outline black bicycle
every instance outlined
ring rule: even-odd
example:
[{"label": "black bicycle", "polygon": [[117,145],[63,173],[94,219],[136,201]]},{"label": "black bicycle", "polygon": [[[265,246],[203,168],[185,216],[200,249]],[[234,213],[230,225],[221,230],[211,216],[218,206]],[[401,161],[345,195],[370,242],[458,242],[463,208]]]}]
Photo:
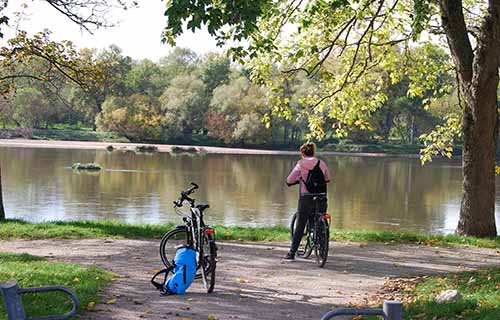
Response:
[{"label": "black bicycle", "polygon": [[[297,255],[303,258],[309,258],[313,251],[314,251],[316,257],[316,261],[320,268],[325,266],[328,257],[329,245],[329,236],[330,216],[324,212],[320,212],[320,203],[326,202],[326,196],[320,195],[313,198],[314,205],[313,212],[307,223],[304,231],[304,235],[301,240],[299,247],[297,251]],[[292,240],[297,220],[297,212],[293,216],[293,217],[290,225]]]},{"label": "black bicycle", "polygon": [[[215,241],[215,230],[205,224],[203,218],[204,211],[209,208],[208,204],[195,204],[195,199],[189,197],[199,186],[191,181],[191,186],[187,189],[181,192],[178,200],[174,201],[174,208],[177,214],[181,215],[183,220],[184,224],[178,226],[164,235],[160,244],[160,256],[164,264],[167,268],[172,267],[176,249],[180,246],[191,246],[197,253],[197,270],[196,279],[201,278],[208,293],[213,291],[215,284],[215,275],[217,259],[217,247]],[[186,200],[190,206],[190,215],[185,214],[180,210]]]}]

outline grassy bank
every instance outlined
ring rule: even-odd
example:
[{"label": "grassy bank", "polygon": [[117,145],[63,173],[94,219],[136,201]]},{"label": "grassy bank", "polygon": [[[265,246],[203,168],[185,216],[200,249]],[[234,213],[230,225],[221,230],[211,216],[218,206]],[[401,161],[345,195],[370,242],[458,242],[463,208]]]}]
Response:
[{"label": "grassy bank", "polygon": [[76,141],[92,141],[115,142],[131,142],[126,138],[113,133],[107,132],[98,132],[89,130],[67,129],[34,129],[32,133],[32,139],[39,140],[53,140]]},{"label": "grassy bank", "polygon": [[[143,224],[129,224],[111,221],[79,221],[61,222],[33,223],[17,220],[9,220],[4,223],[0,223],[0,239],[4,240],[13,239],[36,239],[59,238],[73,239],[84,238],[103,238],[107,237],[128,238],[161,238],[165,232],[173,228],[174,224],[157,225]],[[482,239],[470,237],[462,237],[454,235],[434,235],[405,232],[386,232],[359,230],[341,230],[331,229],[331,240],[345,240],[363,242],[399,243],[431,245],[465,245],[489,248],[500,248],[500,238],[488,239]],[[263,241],[288,241],[290,237],[289,229],[285,227],[237,227],[215,226],[217,239],[224,240]]]},{"label": "grassy bank", "polygon": [[[46,259],[25,254],[20,254],[0,253],[0,282],[17,279],[19,287],[35,287],[53,285],[63,285],[74,290],[78,296],[81,304],[80,309],[91,308],[96,302],[99,292],[108,285],[112,278],[112,274],[96,267],[85,267],[72,264],[48,262]],[[23,302],[27,315],[34,316],[60,315],[71,310],[71,301],[64,293],[57,293],[29,294],[23,295]],[[0,320],[7,319],[4,308],[2,296],[0,294]]]},{"label": "grassy bank", "polygon": [[[473,319],[490,320],[499,319],[500,315],[500,268],[494,268],[485,270],[438,276],[427,277],[421,283],[406,289],[403,295],[409,302],[405,307],[405,319]],[[439,293],[448,289],[456,289],[462,294],[462,298],[452,303],[446,304],[438,304],[435,300]]]}]

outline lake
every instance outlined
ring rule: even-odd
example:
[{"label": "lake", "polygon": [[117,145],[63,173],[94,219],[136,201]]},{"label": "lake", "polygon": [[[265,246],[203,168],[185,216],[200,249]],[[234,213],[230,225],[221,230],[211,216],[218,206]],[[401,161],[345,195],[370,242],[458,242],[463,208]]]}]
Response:
[{"label": "lake", "polygon": [[[296,206],[298,191],[297,186],[288,188],[283,182],[299,156],[272,155],[170,154],[137,154],[131,151],[117,151],[110,153],[102,151],[0,147],[0,159],[2,167],[5,209],[8,218],[18,218],[36,222],[49,220],[108,219],[132,223],[151,223],[180,222],[180,218],[174,213],[172,202],[192,180],[201,186],[193,196],[201,202],[208,202],[211,206],[206,215],[206,221],[211,224],[254,226],[288,225]],[[342,156],[320,156],[329,166],[332,178],[329,188],[329,210],[334,228],[382,230],[407,230],[436,233],[450,233],[456,228],[460,203],[462,174],[459,161],[436,161],[422,167],[418,159]],[[99,173],[75,172],[70,167],[75,162],[97,162],[105,168]],[[497,221],[500,217],[500,194],[497,187]]]}]

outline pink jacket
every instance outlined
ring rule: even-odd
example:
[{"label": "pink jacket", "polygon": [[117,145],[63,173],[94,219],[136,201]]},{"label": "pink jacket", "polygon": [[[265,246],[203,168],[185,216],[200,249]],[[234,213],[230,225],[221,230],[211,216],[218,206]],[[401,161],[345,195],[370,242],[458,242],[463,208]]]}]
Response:
[{"label": "pink jacket", "polygon": [[[314,157],[307,157],[299,160],[289,175],[286,180],[287,184],[291,185],[296,183],[300,181],[300,194],[307,194],[309,193],[303,181],[307,180],[307,177],[310,170],[312,170],[317,163],[318,159]],[[326,182],[330,182],[329,170],[324,161],[320,160],[320,168],[324,175]]]}]

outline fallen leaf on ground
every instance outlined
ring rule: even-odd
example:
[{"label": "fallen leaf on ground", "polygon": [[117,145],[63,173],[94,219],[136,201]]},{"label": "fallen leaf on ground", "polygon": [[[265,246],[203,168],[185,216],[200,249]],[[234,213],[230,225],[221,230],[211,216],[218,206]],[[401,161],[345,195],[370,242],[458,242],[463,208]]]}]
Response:
[{"label": "fallen leaf on ground", "polygon": [[94,306],[95,308],[95,302],[91,301],[93,302],[89,302],[86,307],[86,310],[90,311],[93,310]]},{"label": "fallen leaf on ground", "polygon": [[239,277],[235,280],[239,283],[248,283],[248,280],[247,280],[243,278]]},{"label": "fallen leaf on ground", "polygon": [[106,304],[109,304],[107,305],[111,304],[115,304],[117,301],[117,299],[115,298],[111,299],[110,298],[107,302],[106,300]]}]

